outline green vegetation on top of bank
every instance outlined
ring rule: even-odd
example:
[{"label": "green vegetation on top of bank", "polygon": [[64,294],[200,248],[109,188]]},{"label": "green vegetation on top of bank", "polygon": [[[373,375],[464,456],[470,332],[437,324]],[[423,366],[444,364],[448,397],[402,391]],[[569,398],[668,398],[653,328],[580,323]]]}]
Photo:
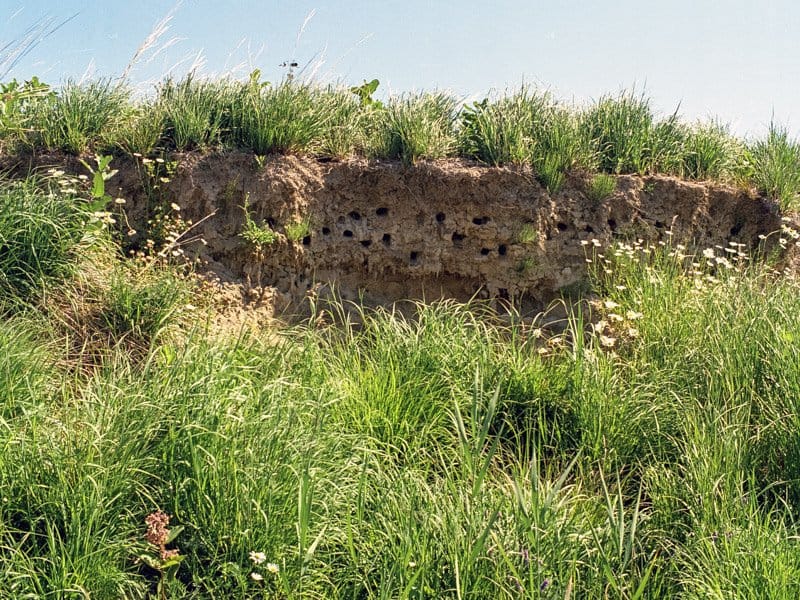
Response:
[{"label": "green vegetation on top of bank", "polygon": [[255,70],[247,81],[186,79],[163,81],[150,96],[134,96],[129,88],[106,79],[80,84],[68,82],[56,90],[37,80],[0,84],[0,153],[62,151],[78,154],[93,152],[148,155],[165,151],[240,149],[263,155],[271,153],[301,153],[329,157],[358,156],[399,159],[409,164],[422,160],[455,157],[475,159],[489,165],[530,165],[542,183],[553,193],[559,190],[567,173],[574,169],[605,173],[667,174],[690,179],[723,181],[753,187],[779,202],[784,209],[796,208],[800,186],[800,145],[780,126],[772,124],[764,140],[738,140],[719,122],[685,123],[676,114],[657,116],[645,94],[629,91],[604,96],[584,108],[560,101],[547,92],[527,87],[462,106],[456,98],[444,92],[404,94],[383,102],[376,101],[377,79],[355,87],[317,86],[291,80],[273,84],[263,81]]}]

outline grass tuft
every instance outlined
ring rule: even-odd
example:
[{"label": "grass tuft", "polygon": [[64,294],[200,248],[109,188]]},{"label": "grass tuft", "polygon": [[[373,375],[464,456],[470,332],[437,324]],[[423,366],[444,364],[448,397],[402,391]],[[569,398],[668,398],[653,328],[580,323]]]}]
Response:
[{"label": "grass tuft", "polygon": [[441,92],[415,95],[409,95],[393,99],[386,108],[372,111],[377,118],[373,129],[368,129],[368,155],[375,157],[398,158],[409,166],[421,159],[431,159],[444,158],[452,155],[456,147],[455,129],[456,103],[452,97]]},{"label": "grass tuft", "polygon": [[613,175],[604,173],[598,173],[590,178],[587,193],[589,199],[596,203],[602,202],[614,194],[616,190],[617,184],[616,178]]},{"label": "grass tuft", "polygon": [[231,100],[232,85],[225,81],[215,82],[199,81],[190,76],[179,82],[168,79],[161,85],[155,107],[156,114],[163,113],[165,121],[165,130],[168,138],[177,150],[202,149],[213,147],[220,144],[224,124],[227,117],[228,104]]},{"label": "grass tuft", "polygon": [[23,182],[3,183],[0,187],[0,295],[26,301],[36,298],[45,288],[46,284],[67,276],[75,270],[79,253],[85,240],[85,222],[89,217],[74,198],[51,192],[43,192],[38,183],[32,180]]},{"label": "grass tuft", "polygon": [[790,138],[787,130],[771,122],[767,138],[756,142],[748,148],[748,162],[753,182],[758,189],[778,202],[784,210],[796,209],[798,205],[798,195],[800,195],[800,145],[794,140]]},{"label": "grass tuft", "polygon": [[336,98],[326,97],[327,103],[321,101],[322,95],[315,89],[303,84],[287,81],[275,86],[259,84],[256,80],[239,87],[234,97],[231,112],[231,125],[235,143],[260,155],[272,153],[314,152],[322,137],[329,116],[327,110],[334,102]]},{"label": "grass tuft", "polygon": [[28,139],[30,145],[48,150],[63,150],[77,155],[91,150],[117,117],[124,112],[130,100],[128,90],[108,80],[98,80],[83,84],[68,82],[61,87],[57,95],[47,97],[35,105],[31,126],[32,130]]},{"label": "grass tuft", "polygon": [[174,324],[176,317],[187,302],[188,292],[185,283],[181,281],[170,271],[151,265],[143,267],[131,266],[119,266],[111,275],[108,288],[103,299],[100,316],[105,328],[115,342],[126,341],[134,345],[148,347],[165,329]]}]

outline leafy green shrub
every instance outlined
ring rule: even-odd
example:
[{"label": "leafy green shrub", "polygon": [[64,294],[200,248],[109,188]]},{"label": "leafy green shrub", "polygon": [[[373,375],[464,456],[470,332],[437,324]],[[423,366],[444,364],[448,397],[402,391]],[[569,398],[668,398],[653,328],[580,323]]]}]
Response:
[{"label": "leafy green shrub", "polygon": [[55,95],[50,86],[40,81],[36,76],[21,84],[15,79],[5,83],[0,83],[0,151],[13,150],[30,134],[32,115],[35,111],[37,104]]},{"label": "leafy green shrub", "polygon": [[88,215],[74,198],[60,194],[43,192],[32,179],[24,182],[7,183],[0,186],[0,295],[9,294],[23,300],[32,298],[49,282],[69,275],[74,272],[77,257],[82,246]]},{"label": "leafy green shrub", "polygon": [[266,222],[259,226],[249,213],[247,200],[242,208],[246,219],[242,230],[239,235],[241,237],[249,243],[254,246],[257,252],[262,252],[266,246],[273,244],[277,239],[277,234]]},{"label": "leafy green shrub", "polygon": [[357,97],[361,106],[371,106],[377,108],[382,108],[383,104],[373,98],[373,95],[377,90],[380,84],[379,79],[373,79],[368,82],[364,80],[363,84],[359,86],[353,86],[349,88],[349,92]]},{"label": "leafy green shrub", "polygon": [[68,82],[60,88],[57,95],[48,97],[35,105],[31,126],[34,130],[29,137],[30,144],[40,146],[48,150],[63,150],[77,154],[87,152],[119,115],[125,112],[129,102],[129,91],[118,84],[114,84],[109,80],[98,80],[83,84]]}]

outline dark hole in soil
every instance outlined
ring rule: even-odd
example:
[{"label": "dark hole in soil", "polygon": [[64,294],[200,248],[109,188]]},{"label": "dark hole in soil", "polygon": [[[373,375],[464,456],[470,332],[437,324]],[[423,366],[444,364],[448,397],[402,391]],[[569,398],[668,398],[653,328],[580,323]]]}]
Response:
[{"label": "dark hole in soil", "polygon": [[656,220],[655,223],[655,227],[660,229],[664,227],[664,223],[660,221]]},{"label": "dark hole in soil", "polygon": [[410,254],[410,261],[412,265],[417,264],[419,257],[419,252],[417,251],[412,251]]},{"label": "dark hole in soil", "polygon": [[473,218],[473,224],[478,225],[483,225],[489,222],[490,218],[486,216],[482,217],[479,217]]},{"label": "dark hole in soil", "polygon": [[330,233],[330,228],[326,227],[324,227],[321,229],[321,233],[324,235],[329,235]]},{"label": "dark hole in soil", "polygon": [[452,235],[452,241],[456,244],[461,242],[465,239],[465,235],[455,232]]},{"label": "dark hole in soil", "polygon": [[594,233],[594,230],[590,225],[586,225],[585,229],[584,229],[586,233]]},{"label": "dark hole in soil", "polygon": [[382,241],[384,245],[389,246],[391,243],[391,235],[387,233],[384,233],[382,237]]},{"label": "dark hole in soil", "polygon": [[498,247],[498,252],[500,256],[505,256],[507,252],[507,246],[503,244]]},{"label": "dark hole in soil", "polygon": [[266,220],[266,222],[269,227],[274,229],[276,225],[276,222],[274,218],[270,217],[269,216]]},{"label": "dark hole in soil", "polygon": [[351,211],[348,215],[352,220],[359,221],[361,218],[361,214],[356,211]]},{"label": "dark hole in soil", "polygon": [[445,218],[445,214],[441,212],[438,212],[435,217],[437,222],[440,223],[444,222],[446,217]]},{"label": "dark hole in soil", "polygon": [[617,226],[617,224],[615,220],[613,219],[608,219],[607,223],[609,227],[610,227],[612,231],[616,230]]},{"label": "dark hole in soil", "polygon": [[739,222],[737,222],[730,230],[730,234],[733,236],[738,235],[741,231],[743,227],[743,223]]},{"label": "dark hole in soil", "polygon": [[305,246],[309,246],[311,242],[311,237],[310,235],[308,236],[303,237],[302,242],[303,245]]},{"label": "dark hole in soil", "polygon": [[350,230],[344,230],[343,232],[343,236],[349,238],[353,237],[353,232]]},{"label": "dark hole in soil", "polygon": [[568,227],[567,224],[566,224],[562,222],[558,222],[557,225],[557,229],[560,231],[566,231]]},{"label": "dark hole in soil", "polygon": [[507,289],[501,287],[498,291],[498,297],[501,299],[505,300],[509,300],[510,297]]},{"label": "dark hole in soil", "polygon": [[368,240],[362,240],[359,242],[362,246],[366,248],[370,246],[372,243],[372,241],[367,239]]},{"label": "dark hole in soil", "polygon": [[376,209],[375,214],[378,216],[386,216],[388,213],[388,209],[384,207],[379,207],[381,208]]},{"label": "dark hole in soil", "polygon": [[483,256],[487,256],[490,254],[491,250],[487,248],[482,248],[480,252],[481,255]]}]

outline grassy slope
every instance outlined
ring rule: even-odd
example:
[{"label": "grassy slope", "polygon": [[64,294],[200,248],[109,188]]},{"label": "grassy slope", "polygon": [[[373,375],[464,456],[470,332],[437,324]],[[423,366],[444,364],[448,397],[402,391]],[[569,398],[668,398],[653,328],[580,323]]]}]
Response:
[{"label": "grassy slope", "polygon": [[[183,562],[166,570],[164,589],[170,597],[221,598],[520,598],[678,597],[797,598],[800,573],[796,516],[800,495],[800,372],[796,360],[800,328],[798,283],[750,263],[733,248],[685,258],[682,248],[619,246],[594,259],[597,270],[591,328],[576,313],[563,337],[547,338],[535,323],[501,324],[478,306],[422,305],[414,321],[388,312],[366,312],[362,327],[324,327],[321,320],[282,331],[206,340],[204,327],[186,328],[187,282],[154,264],[110,262],[103,233],[75,201],[58,193],[45,195],[26,182],[0,190],[3,319],[0,328],[0,597],[157,597],[160,573],[136,557],[146,554],[159,565],[156,548],[145,541],[145,517],[159,508],[169,514]],[[263,552],[267,561],[255,565],[249,553]]]}]

